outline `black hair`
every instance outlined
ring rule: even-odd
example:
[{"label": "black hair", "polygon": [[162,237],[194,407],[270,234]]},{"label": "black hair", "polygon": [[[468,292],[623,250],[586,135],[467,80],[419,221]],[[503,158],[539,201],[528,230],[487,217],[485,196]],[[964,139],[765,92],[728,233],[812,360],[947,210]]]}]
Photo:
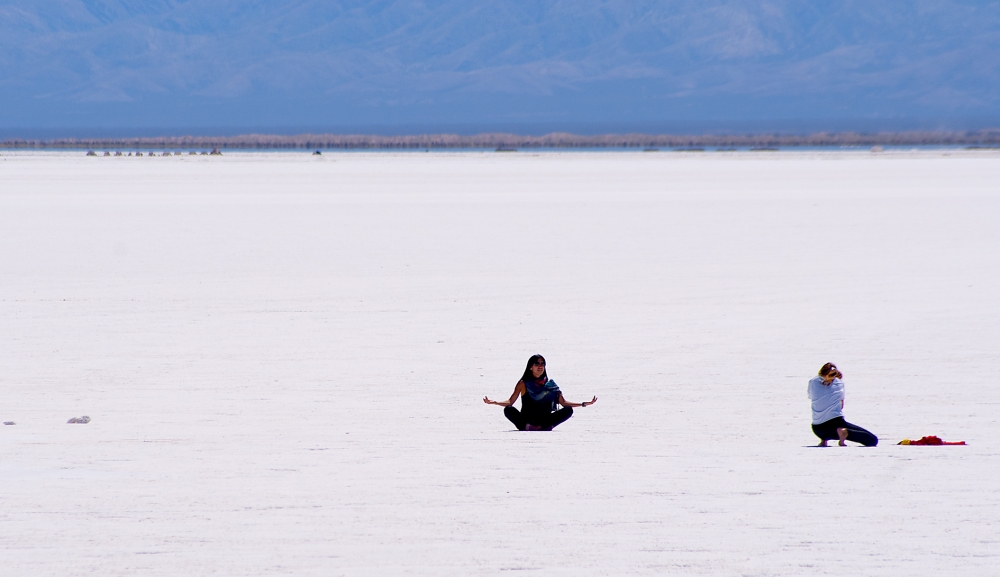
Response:
[{"label": "black hair", "polygon": [[[529,358],[523,375],[521,381],[534,381],[535,377],[531,371],[532,367],[539,361],[545,366],[546,362],[543,356],[536,353]],[[539,380],[543,381],[547,380],[547,372],[543,370],[543,372]]]}]

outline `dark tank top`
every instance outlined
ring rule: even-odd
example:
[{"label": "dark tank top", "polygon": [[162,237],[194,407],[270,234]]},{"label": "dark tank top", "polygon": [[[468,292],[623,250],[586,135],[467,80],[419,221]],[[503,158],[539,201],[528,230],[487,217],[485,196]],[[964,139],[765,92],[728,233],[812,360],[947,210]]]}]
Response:
[{"label": "dark tank top", "polygon": [[[535,401],[529,394],[521,394],[521,411],[523,416],[528,423],[534,423],[542,422],[555,410],[556,400]],[[539,418],[543,420],[532,420]]]}]

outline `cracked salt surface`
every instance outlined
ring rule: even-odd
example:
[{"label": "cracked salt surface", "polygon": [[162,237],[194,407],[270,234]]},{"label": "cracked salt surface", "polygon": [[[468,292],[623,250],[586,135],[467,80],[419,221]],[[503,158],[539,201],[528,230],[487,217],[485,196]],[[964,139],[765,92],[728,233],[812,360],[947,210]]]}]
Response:
[{"label": "cracked salt surface", "polygon": [[[986,575],[1000,563],[1000,464],[994,444],[1000,395],[993,386],[1000,339],[1000,217],[1000,156],[987,153],[800,153],[682,157],[636,153],[464,154],[241,154],[150,164],[69,154],[6,154],[0,185],[0,417],[19,425],[0,429],[0,542],[5,570],[17,575],[491,575],[530,572],[552,575]],[[569,400],[601,398],[551,433],[517,433],[481,396],[506,397],[534,352],[541,352]],[[805,382],[827,360],[845,372],[848,418],[881,436],[879,448],[813,449]],[[966,447],[899,447],[891,443],[928,434],[971,443]],[[65,426],[73,414],[93,417],[86,427]]]}]

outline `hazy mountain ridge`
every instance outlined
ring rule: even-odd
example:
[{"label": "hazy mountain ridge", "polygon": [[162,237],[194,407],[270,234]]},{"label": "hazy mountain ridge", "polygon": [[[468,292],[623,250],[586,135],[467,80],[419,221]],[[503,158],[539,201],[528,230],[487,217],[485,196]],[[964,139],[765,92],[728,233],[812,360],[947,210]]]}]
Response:
[{"label": "hazy mountain ridge", "polygon": [[615,102],[655,111],[670,102],[711,98],[787,99],[797,107],[796,98],[815,98],[818,106],[836,106],[841,93],[844,108],[899,110],[997,112],[1000,108],[1000,4],[962,1],[875,3],[851,0],[819,4],[802,0],[629,2],[548,0],[493,3],[400,0],[329,2],[317,0],[153,0],[63,0],[38,6],[0,5],[0,96],[15,94],[44,102],[104,102],[164,104],[179,98],[294,101],[330,98],[364,107],[467,106],[480,95],[508,95],[525,100],[558,94],[570,109],[600,110]]}]

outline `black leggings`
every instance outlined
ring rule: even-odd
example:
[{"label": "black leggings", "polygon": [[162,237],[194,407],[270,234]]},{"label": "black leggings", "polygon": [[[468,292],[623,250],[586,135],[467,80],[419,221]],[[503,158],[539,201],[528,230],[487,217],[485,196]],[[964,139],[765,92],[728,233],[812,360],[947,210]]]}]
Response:
[{"label": "black leggings", "polygon": [[526,420],[523,414],[514,407],[508,406],[504,408],[504,415],[515,425],[518,430],[524,431],[529,423],[548,432],[571,417],[573,413],[573,408],[566,407],[546,415],[533,416],[530,423]]},{"label": "black leggings", "polygon": [[848,432],[847,440],[861,444],[865,446],[876,446],[879,440],[874,434],[863,428],[845,421],[842,417],[837,417],[820,424],[813,424],[812,429],[816,436],[825,441],[839,439],[837,432],[837,428],[846,428]]}]

